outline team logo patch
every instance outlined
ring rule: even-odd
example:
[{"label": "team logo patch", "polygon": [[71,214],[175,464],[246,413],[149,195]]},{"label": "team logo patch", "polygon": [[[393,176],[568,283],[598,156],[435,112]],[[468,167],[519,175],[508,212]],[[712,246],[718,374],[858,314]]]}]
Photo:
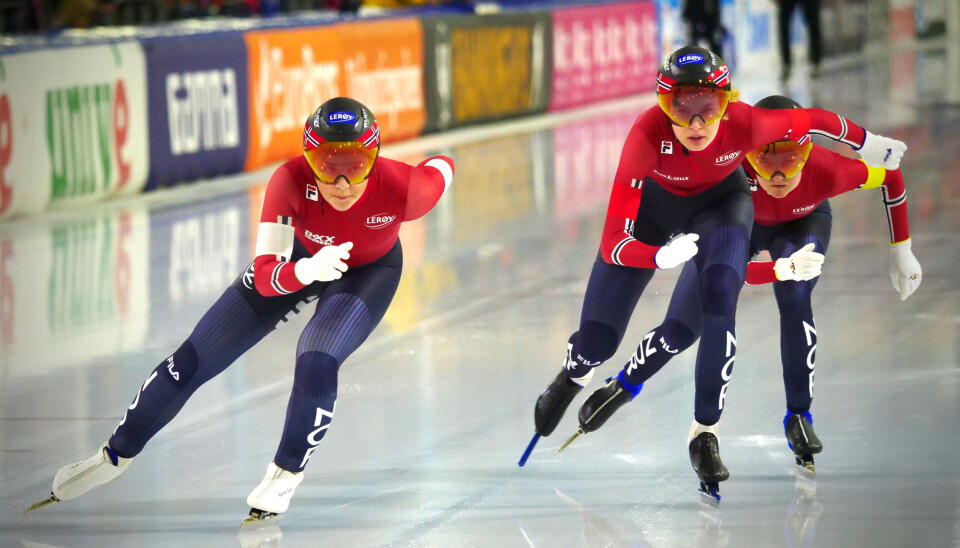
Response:
[{"label": "team logo patch", "polygon": [[313,201],[318,201],[318,187],[311,184],[307,184],[306,189],[306,199]]},{"label": "team logo patch", "polygon": [[342,111],[334,112],[328,114],[327,120],[328,124],[348,123],[351,124],[355,123],[356,117],[353,113]]},{"label": "team logo patch", "polygon": [[739,158],[741,151],[738,150],[733,152],[722,155],[715,159],[715,164],[718,166],[725,166],[731,164]]},{"label": "team logo patch", "polygon": [[304,236],[308,239],[312,241],[321,245],[334,245],[335,236],[328,236],[315,234],[308,230],[304,230]]},{"label": "team logo patch", "polygon": [[673,143],[670,141],[662,141],[661,146],[661,154],[673,154]]},{"label": "team logo patch", "polygon": [[704,56],[700,54],[687,54],[678,58],[677,63],[680,66],[696,63],[699,64],[704,64]]},{"label": "team logo patch", "polygon": [[378,229],[386,227],[396,219],[396,215],[377,214],[379,215],[374,215],[367,218],[365,224],[367,228],[374,229]]}]

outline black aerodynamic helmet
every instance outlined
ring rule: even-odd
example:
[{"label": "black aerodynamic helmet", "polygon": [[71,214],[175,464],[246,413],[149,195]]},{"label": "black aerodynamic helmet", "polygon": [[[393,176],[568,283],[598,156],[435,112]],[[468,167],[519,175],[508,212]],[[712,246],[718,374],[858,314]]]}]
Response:
[{"label": "black aerodynamic helmet", "polygon": [[778,95],[773,95],[763,98],[754,105],[758,108],[771,110],[786,109],[798,109],[803,108],[798,102],[789,97]]},{"label": "black aerodynamic helmet", "polygon": [[340,177],[344,177],[350,185],[364,182],[369,177],[379,153],[380,145],[380,136],[378,124],[372,112],[358,101],[344,96],[325,101],[306,121],[303,138],[303,153],[318,180],[323,183],[334,184]]},{"label": "black aerodynamic helmet", "polygon": [[[812,150],[812,141],[809,135],[804,135],[799,141],[787,140],[779,140],[762,146],[747,153],[746,158],[759,176],[765,179],[771,179],[778,173],[788,179],[800,173],[807,161]],[[803,108],[798,102],[789,97],[778,95],[771,95],[757,102],[754,107],[768,110],[795,109]]]},{"label": "black aerodynamic helmet", "polygon": [[696,46],[686,46],[677,50],[662,63],[657,75],[657,85],[658,101],[662,109],[675,124],[686,127],[690,125],[695,117],[699,117],[705,125],[717,122],[723,117],[730,100],[732,88],[729,69],[720,57],[707,49]]}]

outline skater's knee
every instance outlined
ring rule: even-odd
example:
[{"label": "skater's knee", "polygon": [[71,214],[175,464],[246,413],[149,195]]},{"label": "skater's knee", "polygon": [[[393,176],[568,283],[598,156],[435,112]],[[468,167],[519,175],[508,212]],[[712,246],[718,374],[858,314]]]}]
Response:
[{"label": "skater's knee", "polygon": [[179,388],[183,388],[189,385],[197,373],[199,366],[199,362],[196,350],[190,340],[188,339],[170,356],[159,365],[156,369],[159,375],[166,378]]},{"label": "skater's knee", "polygon": [[714,264],[704,269],[700,279],[699,289],[703,312],[720,316],[730,316],[735,312],[737,300],[742,283],[742,278],[733,267],[723,264]]},{"label": "skater's knee", "polygon": [[339,362],[331,356],[322,352],[306,352],[297,357],[296,363],[293,389],[310,398],[336,397]]},{"label": "skater's knee", "polygon": [[581,324],[579,332],[575,336],[573,359],[580,361],[588,362],[583,365],[596,365],[610,359],[616,351],[620,340],[619,334],[609,325],[596,321],[588,320]]},{"label": "skater's knee", "polygon": [[664,345],[675,352],[680,352],[691,346],[696,340],[698,336],[691,327],[684,323],[673,319],[667,319],[660,327],[660,334]]},{"label": "skater's knee", "polygon": [[779,309],[783,310],[786,309],[811,308],[811,298],[814,285],[811,281],[786,281],[784,282],[774,282],[773,287],[774,293]]}]

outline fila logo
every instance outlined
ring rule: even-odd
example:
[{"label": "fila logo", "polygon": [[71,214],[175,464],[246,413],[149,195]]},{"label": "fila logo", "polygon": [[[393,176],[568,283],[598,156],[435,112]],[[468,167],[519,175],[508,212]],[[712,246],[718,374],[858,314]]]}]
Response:
[{"label": "fila logo", "polygon": [[179,381],[179,373],[174,370],[174,363],[173,356],[167,358],[168,363],[167,368],[170,374],[175,381]]},{"label": "fila logo", "polygon": [[308,239],[312,241],[321,245],[334,245],[334,236],[327,236],[315,234],[308,230],[304,230],[304,236]]},{"label": "fila logo", "polygon": [[661,146],[661,154],[673,154],[673,143],[670,141],[662,141]]},{"label": "fila logo", "polygon": [[795,208],[791,211],[795,214],[801,214],[809,211],[813,209],[815,206],[813,203],[812,205],[810,205],[798,208]]},{"label": "fila logo", "polygon": [[367,218],[365,223],[367,228],[374,229],[379,229],[387,226],[393,222],[396,218],[396,215],[377,214],[379,215],[374,215]]},{"label": "fila logo", "polygon": [[244,286],[248,289],[254,289],[254,262],[251,262],[248,266],[243,275],[243,282]]},{"label": "fila logo", "polygon": [[753,178],[747,178],[748,182],[749,188],[751,192],[755,192],[758,191],[759,186],[757,180]]},{"label": "fila logo", "polygon": [[318,190],[317,186],[311,184],[307,184],[306,189],[306,199],[313,201],[318,201]]},{"label": "fila logo", "polygon": [[716,166],[725,166],[730,164],[737,160],[741,153],[742,152],[738,150],[736,151],[719,156],[715,161]]}]

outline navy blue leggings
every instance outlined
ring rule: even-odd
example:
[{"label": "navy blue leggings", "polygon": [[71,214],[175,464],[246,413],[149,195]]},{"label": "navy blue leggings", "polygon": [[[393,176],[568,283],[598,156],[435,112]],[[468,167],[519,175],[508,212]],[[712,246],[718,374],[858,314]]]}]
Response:
[{"label": "navy blue leggings", "polygon": [[[699,252],[688,264],[699,273],[696,283],[698,295],[703,297],[696,304],[702,327],[703,340],[697,357],[696,392],[696,418],[703,424],[713,424],[718,421],[735,354],[735,315],[737,299],[745,278],[753,213],[753,205],[742,170],[738,170],[727,179],[703,193],[682,197],[667,192],[650,179],[644,181],[642,200],[634,227],[634,237],[642,242],[662,246],[672,233],[698,233]],[[570,337],[566,367],[571,377],[579,377],[611,357],[616,352],[639,298],[655,271],[607,264],[598,257],[593,267],[582,308],[580,329]],[[650,337],[644,337],[632,362],[642,367],[648,355],[676,352],[673,348],[662,347],[658,350]]]},{"label": "navy blue leggings", "polygon": [[300,337],[297,348],[294,379],[281,441],[275,457],[276,464],[285,470],[298,471],[303,469],[332,420],[337,391],[337,375],[340,364],[359,347],[381,320],[394,296],[402,271],[402,251],[399,239],[390,252],[373,263],[348,270],[341,279],[326,283],[315,283],[295,293],[276,297],[263,297],[254,289],[250,267],[229,287],[200,320],[187,340],[148,376],[111,438],[109,444],[121,456],[132,457],[140,453],[147,442],[177,414],[190,396],[204,383],[222,372],[246,351],[310,302],[317,301],[316,309]]},{"label": "navy blue leggings", "polygon": [[[818,278],[802,282],[787,281],[772,283],[780,314],[782,370],[788,410],[793,413],[803,413],[809,411],[813,395],[814,366],[817,336],[812,311],[811,296]],[[644,339],[648,344],[647,355],[638,366],[636,356],[625,367],[625,379],[632,384],[642,383],[666,364],[673,356],[691,346],[703,332],[698,273],[695,263],[687,263],[683,269],[674,290],[664,322],[652,330]],[[773,259],[787,257],[808,243],[814,243],[816,251],[825,254],[829,243],[832,221],[829,203],[825,202],[804,218],[774,226],[754,225],[751,240],[752,251],[769,250]],[[642,349],[638,349],[638,356],[644,355]]]}]

